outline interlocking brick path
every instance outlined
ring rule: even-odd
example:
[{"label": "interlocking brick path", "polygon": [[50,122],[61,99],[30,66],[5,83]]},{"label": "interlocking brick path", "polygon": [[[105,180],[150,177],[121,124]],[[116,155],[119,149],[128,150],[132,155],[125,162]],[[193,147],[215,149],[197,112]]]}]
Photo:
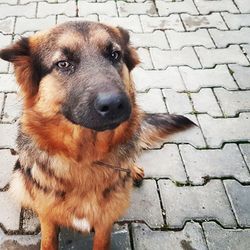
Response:
[{"label": "interlocking brick path", "polygon": [[[142,63],[133,72],[138,96],[137,100],[143,109],[149,112],[185,114],[199,126],[170,137],[157,148],[148,150],[138,161],[138,165],[145,166],[145,180],[141,188],[134,188],[131,206],[126,215],[117,222],[112,235],[112,249],[157,250],[197,249],[220,250],[250,250],[250,19],[250,0],[244,0],[17,0],[0,0],[0,47],[4,47],[20,37],[68,20],[91,20],[121,26],[129,30],[132,44],[136,47]],[[17,156],[13,154],[21,99],[17,94],[18,87],[12,74],[13,70],[9,64],[0,59],[0,250],[38,250],[40,238],[38,220],[31,211],[22,209],[10,198],[8,185],[15,160]],[[83,239],[79,234],[63,229],[60,238],[60,249],[81,249],[82,244],[87,249],[91,249],[92,235]]]}]

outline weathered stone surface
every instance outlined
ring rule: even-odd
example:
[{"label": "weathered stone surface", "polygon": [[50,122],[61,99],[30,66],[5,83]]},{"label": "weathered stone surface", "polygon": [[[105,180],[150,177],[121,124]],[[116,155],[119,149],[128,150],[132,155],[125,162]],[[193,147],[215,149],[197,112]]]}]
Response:
[{"label": "weathered stone surface", "polygon": [[182,76],[187,89],[187,90],[192,91],[198,91],[201,89],[199,88],[208,87],[215,87],[220,86],[231,90],[238,89],[238,88],[231,75],[226,65],[217,65],[215,68],[211,69],[197,69],[195,70],[191,68],[187,67],[180,67],[180,72]]},{"label": "weathered stone surface", "polygon": [[177,67],[169,67],[165,70],[145,70],[139,67],[136,67],[132,72],[134,79],[137,91],[145,91],[151,88],[171,88],[177,91],[184,91],[185,89],[182,78],[181,77]]},{"label": "weathered stone surface", "polygon": [[250,97],[250,91],[228,91],[223,88],[217,88],[214,90],[219,102],[221,107],[223,111],[226,116],[234,116],[238,114],[240,112],[249,112],[250,110],[250,100],[249,95]]},{"label": "weathered stone surface", "polygon": [[198,115],[198,119],[200,123],[203,132],[209,147],[214,148],[220,147],[225,142],[229,142],[246,141],[250,142],[249,132],[250,130],[250,113],[240,113],[239,117],[233,118],[213,118],[208,115],[204,114]]},{"label": "weathered stone surface", "polygon": [[201,89],[199,92],[190,94],[191,96],[195,111],[198,113],[206,113],[210,115],[215,117],[222,116],[222,113],[214,95],[211,89],[207,88],[203,88],[205,89]]},{"label": "weathered stone surface", "polygon": [[17,124],[1,124],[0,122],[0,133],[1,137],[0,144],[0,148],[13,148],[15,147],[15,143],[17,134]]},{"label": "weathered stone surface", "polygon": [[150,227],[161,227],[163,223],[162,210],[161,212],[160,202],[158,197],[157,188],[155,181],[151,180],[144,180],[142,186],[139,188],[134,188],[132,195],[131,204],[129,209],[125,216],[122,220],[142,220],[146,222]]},{"label": "weathered stone surface", "polygon": [[9,149],[1,149],[0,152],[0,189],[2,189],[8,184],[11,179],[11,177],[15,163],[17,159],[17,156],[12,155]]},{"label": "weathered stone surface", "polygon": [[199,185],[204,184],[208,178],[218,178],[233,177],[237,179],[242,182],[246,182],[250,181],[250,175],[248,169],[236,144],[227,144],[221,149],[198,150],[189,145],[179,145],[182,158],[184,162],[185,168],[190,181],[195,185]]},{"label": "weathered stone surface", "polygon": [[224,184],[235,215],[238,223],[241,227],[249,227],[250,225],[250,209],[249,211],[250,205],[250,185],[246,186],[241,185],[240,183],[234,180],[224,180]]},{"label": "weathered stone surface", "polygon": [[17,87],[17,86],[14,76],[10,74],[0,74],[0,91],[3,92],[16,92],[18,88]]},{"label": "weathered stone surface", "polygon": [[226,23],[229,27],[231,29],[240,29],[242,27],[250,26],[250,14],[234,14],[226,12],[222,12],[221,14],[223,17]]},{"label": "weathered stone surface", "polygon": [[167,17],[151,17],[146,15],[142,15],[140,16],[141,22],[143,29],[144,32],[152,32],[155,30],[161,29],[162,30],[169,29],[167,30],[172,29],[178,31],[184,31],[184,28],[180,18],[179,15],[175,14],[173,14]]},{"label": "weathered stone surface", "polygon": [[101,15],[99,17],[100,21],[109,25],[118,26],[119,26],[132,31],[135,32],[142,32],[142,28],[140,23],[140,19],[138,15],[131,15],[127,17],[112,17]]},{"label": "weathered stone surface", "polygon": [[25,209],[24,208],[22,218],[23,216],[22,225],[22,229],[26,232],[32,233],[37,231],[40,225],[38,217],[32,212],[33,211],[29,209]]},{"label": "weathered stone surface", "polygon": [[56,16],[48,16],[44,18],[38,18],[40,19],[35,18],[29,19],[31,18],[19,17],[17,18],[15,28],[15,33],[18,34],[22,34],[28,31],[38,31],[44,29],[50,28],[52,26],[56,24]]},{"label": "weathered stone surface", "polygon": [[237,226],[228,200],[221,181],[217,180],[213,180],[208,183],[204,186],[188,186],[178,187],[173,183],[169,180],[160,180],[159,184],[163,205],[166,212],[166,220],[169,228],[183,228],[185,221],[192,220],[216,220],[220,222],[223,226],[228,227]]},{"label": "weathered stone surface", "polygon": [[[79,249],[92,249],[93,241],[93,234],[84,236],[80,233],[79,233],[65,229],[62,229],[59,238],[60,250]],[[111,236],[111,249],[114,250],[131,250],[130,239],[129,234],[128,227],[126,224],[122,226],[115,224]]]},{"label": "weathered stone surface", "polygon": [[241,44],[242,50],[244,54],[248,59],[250,62],[250,44],[243,44],[242,46]]},{"label": "weathered stone surface", "polygon": [[247,165],[248,165],[249,170],[250,172],[250,144],[239,144],[240,149],[242,153]]},{"label": "weathered stone surface", "polygon": [[151,16],[156,16],[157,14],[154,4],[150,1],[146,1],[143,3],[130,3],[123,1],[117,1],[117,5],[119,14],[121,16],[128,16],[132,14],[145,14]]},{"label": "weathered stone surface", "polygon": [[14,29],[14,25],[15,19],[14,17],[10,17],[8,18],[7,18],[0,20],[0,32],[4,34],[10,34],[12,33]]},{"label": "weathered stone surface", "polygon": [[198,9],[201,14],[208,14],[212,12],[226,11],[228,12],[235,13],[239,13],[239,11],[235,5],[232,0],[227,0],[213,1],[213,3],[210,2],[206,0],[195,0],[195,3]]},{"label": "weathered stone surface", "polygon": [[241,13],[250,13],[250,9],[249,2],[248,0],[235,0],[235,2],[237,6],[240,10]]},{"label": "weathered stone surface", "polygon": [[140,64],[141,67],[145,69],[153,69],[153,65],[152,63],[150,54],[148,49],[144,48],[140,48],[138,49],[137,50],[137,54],[138,52],[139,58],[141,63]]},{"label": "weathered stone surface", "polygon": [[[137,163],[138,165],[143,167],[145,171],[145,177],[162,178],[169,178],[173,181],[182,182],[180,183],[185,183],[187,180],[184,168],[180,156],[177,145],[174,145],[170,144],[168,145],[164,145],[163,149],[151,150],[145,150],[142,155],[138,160]],[[157,161],[156,163],[156,159],[158,159]]]},{"label": "weathered stone surface", "polygon": [[3,231],[0,228],[0,249],[3,250],[39,250],[40,248],[40,235],[5,235]]},{"label": "weathered stone surface", "polygon": [[207,49],[203,47],[199,47],[195,48],[196,51],[198,55],[202,65],[206,68],[210,68],[218,64],[224,64],[229,63],[227,64],[234,63],[239,64],[244,66],[248,66],[249,64],[248,60],[246,58],[238,45],[230,45],[229,47],[221,49]]},{"label": "weathered stone surface", "polygon": [[192,113],[193,111],[193,109],[189,98],[187,93],[178,93],[175,91],[171,89],[164,89],[163,92],[163,94],[165,98],[165,102],[167,106],[169,113],[183,114]]},{"label": "weathered stone surface", "polygon": [[200,46],[204,46],[207,48],[214,48],[215,46],[207,30],[205,29],[201,29],[194,32],[178,32],[173,30],[169,30],[165,31],[168,40],[170,44],[171,49],[182,49],[183,47]]},{"label": "weathered stone surface", "polygon": [[148,228],[145,224],[133,223],[132,226],[133,241],[135,249],[152,250],[174,249],[175,250],[192,249],[207,250],[206,245],[204,237],[201,226],[197,223],[188,222],[185,226],[183,230],[179,231],[154,231]]},{"label": "weathered stone surface", "polygon": [[130,34],[131,44],[135,47],[155,47],[161,49],[169,49],[169,45],[168,45],[166,37],[163,31],[155,31],[151,33],[135,33],[131,32]]},{"label": "weathered stone surface", "polygon": [[57,18],[57,24],[60,24],[67,21],[92,21],[97,22],[98,20],[98,16],[95,14],[91,14],[83,17],[71,17],[64,15],[58,15]]},{"label": "weathered stone surface", "polygon": [[189,31],[193,31],[200,28],[216,28],[222,30],[227,30],[226,24],[224,22],[222,18],[219,13],[213,13],[209,15],[192,16],[187,14],[181,14],[181,17],[183,21],[185,28]]},{"label": "weathered stone surface", "polygon": [[4,206],[1,205],[0,208],[0,224],[2,224],[4,226],[5,230],[19,230],[19,224],[21,208],[19,204],[13,200],[13,199],[11,196],[9,191],[4,191],[6,192],[0,192],[0,204],[4,204]]},{"label": "weathered stone surface", "polygon": [[249,28],[244,27],[239,30],[228,31],[224,31],[215,29],[210,29],[209,31],[213,39],[213,40],[218,48],[222,48],[227,46],[231,44],[239,44],[250,43],[250,28]]},{"label": "weathered stone surface", "polygon": [[158,9],[159,14],[162,16],[168,16],[169,14],[176,13],[188,13],[194,15],[198,14],[198,12],[192,0],[188,0],[177,2],[179,1],[174,1],[168,2],[160,0],[156,0],[156,5]]},{"label": "weathered stone surface", "polygon": [[13,93],[9,93],[6,98],[5,103],[3,115],[2,120],[5,122],[15,122],[21,114],[22,106],[22,102],[21,98],[16,95],[18,94]]},{"label": "weathered stone surface", "polygon": [[12,6],[8,4],[1,4],[0,7],[0,15],[1,19],[6,18],[4,17],[19,16],[25,16],[31,18],[35,17],[36,9],[36,4],[34,3],[30,3],[26,5],[14,5]]},{"label": "weathered stone surface", "polygon": [[4,94],[2,93],[0,93],[0,112],[1,112],[3,108],[4,98]]},{"label": "weathered stone surface", "polygon": [[153,63],[156,69],[164,69],[168,67],[169,66],[178,66],[185,65],[189,66],[193,68],[199,68],[201,67],[198,59],[192,47],[186,47],[184,49],[171,51],[169,50],[166,51],[155,48],[151,48],[150,51],[152,58]]},{"label": "weathered stone surface", "polygon": [[242,89],[250,89],[250,80],[249,82],[250,76],[250,67],[244,67],[239,65],[233,64],[231,65],[229,65],[231,72],[235,79],[237,83],[240,87]]},{"label": "weathered stone surface", "polygon": [[224,229],[214,222],[206,222],[202,224],[206,238],[206,241],[210,250],[218,250],[239,249],[245,250],[243,249],[248,249],[250,244],[250,229],[243,229],[245,230],[237,229]]},{"label": "weathered stone surface", "polygon": [[143,110],[150,113],[166,113],[167,111],[165,104],[163,100],[163,96],[161,90],[159,89],[151,89],[146,93],[138,93],[137,96],[137,102],[138,104],[141,108]]}]

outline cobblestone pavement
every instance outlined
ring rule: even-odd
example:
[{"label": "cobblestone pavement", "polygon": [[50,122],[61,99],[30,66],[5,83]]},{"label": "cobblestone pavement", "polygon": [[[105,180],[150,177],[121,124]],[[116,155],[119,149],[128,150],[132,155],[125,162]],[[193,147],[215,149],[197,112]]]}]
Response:
[{"label": "cobblestone pavement", "polygon": [[[142,187],[134,189],[131,207],[125,216],[116,224],[112,238],[112,249],[189,250],[195,249],[224,250],[250,250],[250,0],[129,0],[125,1],[97,0],[80,1],[64,0],[0,0],[0,47],[4,47],[20,37],[62,22],[75,19],[99,21],[127,28],[130,32],[133,45],[137,48],[142,62],[133,72],[138,94],[138,101],[145,110],[151,112],[166,112],[184,114],[197,123],[199,127],[171,136],[160,148],[148,150],[137,162],[145,168],[146,176]],[[0,61],[0,232],[0,250],[39,249],[39,223],[30,211],[24,210],[9,197],[8,188],[13,166],[17,157],[14,153],[17,121],[20,111],[20,101],[16,93],[18,89],[12,74],[12,69],[8,63]],[[91,235],[84,240],[77,234],[63,229],[60,237],[61,249],[82,249],[78,245],[83,244],[90,250]]]}]

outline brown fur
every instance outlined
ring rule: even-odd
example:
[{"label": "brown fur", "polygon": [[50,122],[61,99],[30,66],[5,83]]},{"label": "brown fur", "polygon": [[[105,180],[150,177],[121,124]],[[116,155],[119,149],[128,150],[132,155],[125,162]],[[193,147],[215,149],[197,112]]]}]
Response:
[{"label": "brown fur", "polygon": [[[57,239],[58,225],[80,229],[72,222],[74,218],[87,219],[90,227],[85,230],[95,229],[94,250],[108,249],[111,229],[113,224],[127,209],[133,180],[142,180],[144,171],[134,165],[135,159],[142,149],[149,146],[170,134],[190,127],[193,123],[181,116],[161,115],[151,115],[143,113],[136,105],[134,84],[130,72],[139,61],[136,52],[129,44],[129,37],[127,32],[120,28],[114,28],[98,24],[92,23],[86,28],[90,34],[83,37],[77,30],[79,25],[71,24],[57,26],[51,30],[34,35],[25,41],[21,40],[10,47],[0,51],[0,57],[13,63],[17,80],[24,98],[24,107],[20,123],[20,130],[17,142],[19,150],[19,161],[16,165],[11,184],[12,193],[21,201],[23,206],[33,209],[39,217],[41,223],[42,241],[41,250],[55,250],[58,246]],[[66,44],[73,50],[80,50],[80,46],[84,47],[85,54],[94,53],[88,45],[88,40],[100,50],[104,48],[106,42],[112,36],[123,52],[123,63],[117,70],[124,86],[124,92],[128,95],[132,108],[130,118],[113,130],[97,131],[74,124],[64,117],[60,111],[68,91],[64,84],[64,79],[59,77],[54,70],[49,70],[47,63],[61,56],[52,40],[57,39],[59,47]],[[44,74],[39,72],[38,58],[46,65],[47,70]],[[97,160],[105,164],[97,165]]]}]

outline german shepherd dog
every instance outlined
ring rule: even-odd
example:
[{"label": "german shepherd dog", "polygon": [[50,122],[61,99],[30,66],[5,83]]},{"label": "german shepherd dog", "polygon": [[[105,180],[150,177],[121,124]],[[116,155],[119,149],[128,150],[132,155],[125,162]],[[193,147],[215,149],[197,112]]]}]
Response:
[{"label": "german shepherd dog", "polygon": [[41,225],[41,250],[53,250],[58,249],[58,226],[65,226],[83,232],[95,231],[93,246],[93,250],[101,250],[109,248],[112,225],[124,212],[128,206],[132,182],[143,179],[143,170],[135,165],[135,159],[143,148],[150,147],[171,133],[183,130],[193,125],[191,121],[183,116],[163,114],[147,114],[138,108],[135,98],[135,88],[130,72],[139,62],[138,56],[134,48],[130,45],[128,32],[120,27],[117,28],[94,22],[69,22],[56,26],[46,31],[39,32],[27,38],[23,38],[6,48],[0,51],[0,58],[13,63],[16,77],[23,99],[23,112],[21,116],[17,144],[19,159],[15,166],[12,180],[10,184],[11,191],[21,202],[24,207],[30,208],[38,215]]}]

